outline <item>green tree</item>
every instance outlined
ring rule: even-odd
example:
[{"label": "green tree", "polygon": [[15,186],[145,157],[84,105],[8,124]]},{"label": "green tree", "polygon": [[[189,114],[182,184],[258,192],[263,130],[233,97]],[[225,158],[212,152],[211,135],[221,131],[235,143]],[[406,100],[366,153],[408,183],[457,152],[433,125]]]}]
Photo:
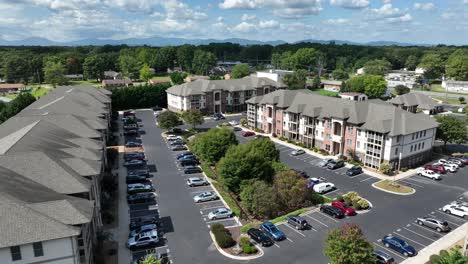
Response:
[{"label": "green tree", "polygon": [[154,254],[147,254],[145,257],[138,261],[138,264],[162,264],[161,259],[157,259]]},{"label": "green tree", "polygon": [[129,79],[134,80],[138,79],[140,73],[141,65],[140,61],[138,59],[134,54],[127,52],[124,49],[121,53],[119,57],[119,65],[122,73],[124,77],[131,78]]},{"label": "green tree", "polygon": [[183,45],[179,47],[178,46],[176,53],[176,59],[179,65],[183,71],[191,72],[192,70],[192,63],[194,55],[194,50],[195,50],[194,46],[190,45]]},{"label": "green tree", "polygon": [[279,173],[275,175],[274,182],[274,187],[280,203],[285,210],[290,211],[298,209],[304,207],[308,197],[309,197],[311,192],[307,188],[306,180],[296,172],[292,170],[287,170]]},{"label": "green tree", "polygon": [[266,158],[271,161],[279,161],[280,155],[280,153],[273,141],[267,138],[261,138],[259,139],[253,140],[249,142],[246,145],[252,150],[257,150],[261,152],[265,158]]},{"label": "green tree", "polygon": [[273,53],[271,56],[271,63],[275,69],[279,69],[281,64],[281,54],[279,53]]},{"label": "green tree", "polygon": [[31,74],[31,70],[27,59],[17,54],[12,54],[7,56],[7,57],[3,59],[2,68],[2,74],[4,78],[8,83],[19,82],[23,82],[27,83]]},{"label": "green tree", "polygon": [[458,49],[455,51],[449,56],[445,70],[448,77],[455,79],[455,80],[466,81],[468,80],[468,55],[466,51],[461,49]]},{"label": "green tree", "polygon": [[106,69],[106,64],[103,57],[99,55],[92,55],[87,57],[86,57],[83,64],[83,73],[85,78],[88,79],[96,79],[96,81],[99,81],[103,79],[103,74]]},{"label": "green tree", "polygon": [[280,64],[280,68],[284,70],[291,70],[295,68],[295,63],[293,55],[293,53],[289,51],[288,51],[281,53]]},{"label": "green tree", "polygon": [[319,75],[316,75],[312,81],[311,88],[312,89],[314,90],[322,88],[321,87],[321,79]]},{"label": "green tree", "polygon": [[465,104],[466,99],[464,98],[466,97],[459,97],[458,99],[460,103],[461,104]]},{"label": "green tree", "polygon": [[65,84],[67,80],[64,75],[65,73],[65,68],[62,64],[61,62],[57,62],[47,61],[44,67],[44,74],[45,82],[52,84],[53,86]]},{"label": "green tree", "polygon": [[407,69],[412,71],[415,70],[418,64],[418,58],[416,56],[412,55],[411,55],[409,56],[408,56],[405,62],[405,66]]},{"label": "green tree", "polygon": [[425,77],[429,79],[436,79],[441,77],[444,72],[444,61],[440,55],[435,53],[427,53],[422,57],[418,66],[419,67],[423,68],[426,70],[424,74]]},{"label": "green tree", "polygon": [[144,64],[142,68],[140,69],[139,74],[140,79],[146,81],[146,82],[150,80],[153,76],[153,74],[148,64]]},{"label": "green tree", "polygon": [[161,72],[165,72],[169,68],[173,68],[174,64],[174,60],[176,59],[176,49],[173,47],[169,46],[165,46],[157,50],[155,56],[151,65],[158,71]]},{"label": "green tree", "polygon": [[179,85],[184,83],[184,79],[188,76],[187,75],[186,73],[175,72],[172,72],[170,75],[171,82],[175,85]]},{"label": "green tree", "polygon": [[294,68],[297,69],[307,69],[310,71],[313,67],[315,63],[317,58],[317,54],[315,49],[313,48],[301,48],[297,50],[293,56]]},{"label": "green tree", "polygon": [[210,69],[212,69],[216,64],[216,58],[214,54],[210,52],[204,51],[199,49],[194,52],[194,55],[192,65],[192,70],[197,74],[204,75],[208,75]]},{"label": "green tree", "polygon": [[450,251],[442,250],[439,253],[439,255],[434,255],[438,257],[435,257],[431,256],[430,261],[431,264],[464,264],[468,263],[468,257],[461,254],[460,249],[458,248],[452,248]]},{"label": "green tree", "polygon": [[349,74],[345,71],[341,69],[335,69],[332,73],[333,78],[337,80],[347,80],[349,78]]},{"label": "green tree", "polygon": [[246,209],[250,213],[254,216],[258,218],[273,218],[277,216],[280,210],[279,204],[277,200],[277,196],[274,189],[272,185],[260,180],[253,180],[251,181],[246,181],[242,186],[240,194],[241,203],[242,207]]},{"label": "green tree", "polygon": [[170,83],[159,83],[161,84],[150,85],[148,84],[112,89],[112,93],[111,97],[112,101],[112,106],[113,110],[133,109],[138,108],[147,108],[157,106],[163,107],[167,107],[167,98],[166,89],[170,87]]},{"label": "green tree", "polygon": [[169,111],[164,111],[158,115],[158,121],[159,127],[160,127],[164,129],[169,129],[173,128],[177,126],[181,123],[177,114],[173,112]]},{"label": "green tree", "polygon": [[250,73],[249,66],[246,64],[238,64],[233,67],[231,75],[231,78],[236,79],[242,78],[249,75]]},{"label": "green tree", "polygon": [[198,110],[196,109],[195,109],[188,111],[184,111],[181,115],[181,117],[184,121],[185,123],[189,124],[194,128],[198,125],[200,125],[204,123],[204,117],[202,113]]},{"label": "green tree", "polygon": [[371,264],[376,263],[376,258],[373,253],[374,248],[370,242],[366,240],[361,229],[355,224],[346,224],[337,229],[329,231],[326,239],[324,253],[329,259],[331,264]]},{"label": "green tree", "polygon": [[237,145],[238,143],[235,135],[232,130],[223,128],[212,128],[206,132],[198,135],[195,140],[192,146],[193,151],[204,161],[208,163],[209,165],[213,165],[221,159],[232,145]]},{"label": "green tree", "polygon": [[379,75],[383,76],[385,73],[391,69],[391,63],[384,59],[374,59],[376,60],[367,61],[369,62],[365,63],[364,68],[365,74],[370,75]]},{"label": "green tree", "polygon": [[0,123],[2,123],[9,119],[31,104],[35,101],[36,101],[35,97],[33,96],[29,93],[22,93],[19,95],[0,110]]},{"label": "green tree", "polygon": [[345,87],[344,91],[349,92],[355,92],[364,93],[370,97],[377,98],[385,94],[386,90],[387,84],[385,80],[382,76],[370,75],[364,75],[360,76],[356,76],[347,81]]},{"label": "green tree", "polygon": [[397,95],[401,95],[406,94],[410,92],[410,90],[407,86],[403,85],[397,85],[394,89]]},{"label": "green tree", "polygon": [[300,89],[304,89],[306,84],[306,80],[307,74],[306,70],[305,70],[300,69],[295,71],[291,74],[288,74],[283,77],[283,81],[288,87],[288,89],[293,90]]},{"label": "green tree", "polygon": [[452,116],[437,116],[436,119],[439,124],[439,126],[437,129],[436,137],[444,142],[445,147],[447,143],[462,144],[466,142],[466,136],[468,132],[467,125],[465,121]]}]

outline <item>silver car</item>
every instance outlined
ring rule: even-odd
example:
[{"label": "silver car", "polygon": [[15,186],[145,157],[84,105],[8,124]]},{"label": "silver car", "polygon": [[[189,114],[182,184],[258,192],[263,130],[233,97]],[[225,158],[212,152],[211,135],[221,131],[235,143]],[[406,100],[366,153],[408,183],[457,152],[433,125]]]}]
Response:
[{"label": "silver car", "polygon": [[209,184],[205,179],[198,177],[195,177],[187,179],[187,185],[190,187],[198,186],[202,186],[209,185]]},{"label": "silver car", "polygon": [[324,159],[320,161],[319,166],[324,167],[326,167],[330,162],[334,160],[335,159],[328,158],[326,159]]},{"label": "silver car", "polygon": [[301,149],[297,149],[290,152],[292,153],[289,153],[293,156],[296,156],[301,155],[305,153],[305,151]]},{"label": "silver car", "polygon": [[434,229],[438,232],[446,232],[450,231],[450,228],[447,222],[435,218],[429,217],[423,217],[421,218],[417,218],[417,222],[419,225],[428,227]]},{"label": "silver car", "polygon": [[229,218],[233,216],[233,215],[232,211],[228,209],[223,207],[215,210],[209,213],[208,216],[209,220],[213,220],[225,218]]},{"label": "silver car", "polygon": [[218,197],[216,193],[212,191],[208,191],[199,194],[195,196],[194,197],[194,202],[198,203],[200,202],[213,201],[218,199]]}]

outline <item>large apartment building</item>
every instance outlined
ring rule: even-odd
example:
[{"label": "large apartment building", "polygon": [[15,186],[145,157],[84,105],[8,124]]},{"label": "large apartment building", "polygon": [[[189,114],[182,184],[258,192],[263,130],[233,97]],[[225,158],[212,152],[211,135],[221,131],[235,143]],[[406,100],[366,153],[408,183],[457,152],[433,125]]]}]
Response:
[{"label": "large apartment building", "polygon": [[378,168],[382,162],[387,162],[394,167],[410,167],[418,165],[430,157],[438,124],[430,117],[424,114],[415,114],[398,108],[387,102],[376,100],[354,101],[317,95],[307,90],[279,90],[268,94],[252,98],[247,101],[248,106],[247,115],[249,126],[260,129],[267,133],[275,134],[279,137],[284,137],[304,144],[309,147],[317,147],[325,150],[333,155],[350,157],[354,152],[367,167]]},{"label": "large apartment building", "polygon": [[167,89],[167,99],[168,109],[176,112],[187,111],[193,109],[197,109],[207,114],[227,112],[239,112],[246,111],[246,101],[253,97],[263,95],[276,90],[283,86],[279,83],[264,77],[249,76],[241,79],[219,80],[199,80],[174,86]]},{"label": "large apartment building", "polygon": [[0,263],[30,264],[34,263],[87,264],[94,263],[93,248],[96,242],[96,234],[102,227],[100,202],[101,182],[106,162],[106,143],[111,112],[110,92],[90,86],[75,86],[73,87],[58,87],[29,106],[15,116],[0,125]]}]

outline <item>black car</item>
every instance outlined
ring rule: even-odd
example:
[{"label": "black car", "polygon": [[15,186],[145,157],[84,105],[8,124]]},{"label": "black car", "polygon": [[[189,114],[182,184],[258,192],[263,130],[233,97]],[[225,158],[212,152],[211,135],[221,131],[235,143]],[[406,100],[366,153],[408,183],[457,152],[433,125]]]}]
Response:
[{"label": "black car", "polygon": [[182,129],[180,128],[172,128],[170,131],[170,132],[175,134],[180,133],[182,133]]},{"label": "black car", "polygon": [[147,176],[141,175],[137,175],[139,176],[127,176],[126,179],[126,184],[139,183],[143,183],[147,181],[148,181]]},{"label": "black car", "polygon": [[213,116],[214,119],[217,120],[224,120],[225,118],[222,114],[218,113],[215,113]]},{"label": "black car", "polygon": [[298,170],[294,169],[292,170],[294,171],[298,174],[305,178],[308,178],[308,176],[306,172],[302,170]]},{"label": "black car", "polygon": [[351,168],[347,170],[346,175],[350,176],[354,176],[362,173],[363,171],[361,167],[357,166],[355,166],[351,167]]},{"label": "black car", "polygon": [[187,155],[177,158],[178,161],[189,160],[197,160],[197,157],[194,155]]},{"label": "black car", "polygon": [[345,166],[345,164],[343,160],[332,160],[334,161],[330,161],[327,165],[327,168],[333,170],[340,168]]},{"label": "black car", "polygon": [[255,228],[250,228],[247,232],[247,233],[250,237],[253,240],[257,243],[263,246],[263,247],[267,247],[273,245],[273,242],[270,237],[265,234],[264,232],[259,229]]},{"label": "black car", "polygon": [[132,218],[130,222],[129,227],[130,230],[134,230],[144,225],[154,224],[158,225],[158,219],[155,217],[140,217],[138,218]]},{"label": "black car", "polygon": [[178,146],[174,146],[170,149],[173,151],[178,151],[187,150],[187,147],[183,145],[176,145]]},{"label": "black car", "polygon": [[144,203],[154,202],[155,200],[155,194],[150,192],[151,193],[145,192],[147,193],[138,193],[130,195],[127,196],[127,201],[129,204]]},{"label": "black car", "polygon": [[296,216],[292,215],[294,216],[288,216],[286,220],[288,224],[298,230],[304,230],[310,228],[310,227],[309,223],[302,217],[300,216]]},{"label": "black car", "polygon": [[188,151],[177,155],[176,158],[179,159],[185,156],[195,155],[191,152]]},{"label": "black car", "polygon": [[142,152],[131,152],[129,153],[125,153],[124,156],[124,160],[127,161],[136,159],[140,160],[144,160],[145,158],[145,154]]},{"label": "black car", "polygon": [[194,160],[181,160],[179,163],[180,165],[184,167],[187,166],[194,166],[198,165],[198,161]]},{"label": "black car", "polygon": [[184,145],[184,142],[181,140],[175,140],[177,141],[173,141],[169,144],[172,146],[177,146]]},{"label": "black car", "polygon": [[335,207],[327,205],[322,205],[320,208],[320,210],[321,212],[326,214],[335,218],[342,218],[344,217],[344,213],[339,209]]},{"label": "black car", "polygon": [[186,166],[184,169],[184,174],[188,174],[201,173],[202,171],[202,169],[200,167],[196,166]]},{"label": "black car", "polygon": [[130,129],[128,130],[124,130],[124,135],[127,136],[138,136],[139,134],[138,129]]},{"label": "black car", "polygon": [[127,171],[127,177],[138,176],[142,176],[149,177],[151,176],[148,169],[136,169],[128,168]]}]

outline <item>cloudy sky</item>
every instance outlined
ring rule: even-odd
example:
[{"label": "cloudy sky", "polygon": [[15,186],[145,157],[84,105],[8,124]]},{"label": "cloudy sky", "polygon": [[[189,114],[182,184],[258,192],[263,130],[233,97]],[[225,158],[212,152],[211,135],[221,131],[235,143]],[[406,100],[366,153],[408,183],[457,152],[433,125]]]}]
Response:
[{"label": "cloudy sky", "polygon": [[56,41],[66,41],[90,38],[117,39],[154,36],[196,38],[213,38],[222,39],[234,37],[262,40],[274,40],[295,41],[305,39],[317,39],[328,40],[333,39],[363,42],[381,40],[405,42],[437,44],[468,44],[468,0],[267,0],[0,0],[0,38],[7,40],[15,40],[33,37],[41,37]]}]

